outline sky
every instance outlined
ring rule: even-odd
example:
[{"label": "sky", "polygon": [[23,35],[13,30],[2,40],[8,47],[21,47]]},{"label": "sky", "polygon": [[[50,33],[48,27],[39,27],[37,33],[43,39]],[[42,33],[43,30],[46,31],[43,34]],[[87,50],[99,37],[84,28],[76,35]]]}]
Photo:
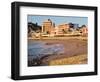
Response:
[{"label": "sky", "polygon": [[42,25],[43,21],[50,19],[51,19],[52,22],[55,23],[56,26],[63,23],[72,23],[79,24],[79,27],[83,25],[86,25],[87,27],[88,23],[88,17],[83,17],[69,16],[57,16],[43,15],[28,15],[27,18],[28,22],[36,23],[37,21],[38,25]]}]

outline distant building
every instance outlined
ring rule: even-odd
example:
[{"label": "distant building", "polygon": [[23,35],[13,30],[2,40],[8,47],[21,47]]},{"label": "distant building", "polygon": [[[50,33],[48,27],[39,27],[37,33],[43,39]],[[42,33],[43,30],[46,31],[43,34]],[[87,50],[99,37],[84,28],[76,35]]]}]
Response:
[{"label": "distant building", "polygon": [[51,30],[55,27],[55,24],[49,19],[45,21],[44,20],[42,27],[42,32],[47,34],[51,34]]},{"label": "distant building", "polygon": [[70,29],[69,24],[62,24],[58,25],[58,28],[56,28],[57,32],[56,34],[62,34],[66,33],[69,29],[69,27]]},{"label": "distant building", "polygon": [[83,25],[80,30],[82,35],[85,36],[89,35],[88,34],[88,28],[84,25]]},{"label": "distant building", "polygon": [[61,34],[62,34],[66,33],[69,29],[69,24],[61,24],[52,28],[51,29],[50,34],[56,35]]},{"label": "distant building", "polygon": [[77,27],[78,29],[79,25],[78,24],[68,23],[61,24],[57,26],[55,26],[55,25],[49,18],[48,20],[44,21],[42,27],[42,31],[40,31],[44,34],[57,35],[61,35],[59,34],[63,35],[61,34],[66,34],[70,32],[74,32]]}]

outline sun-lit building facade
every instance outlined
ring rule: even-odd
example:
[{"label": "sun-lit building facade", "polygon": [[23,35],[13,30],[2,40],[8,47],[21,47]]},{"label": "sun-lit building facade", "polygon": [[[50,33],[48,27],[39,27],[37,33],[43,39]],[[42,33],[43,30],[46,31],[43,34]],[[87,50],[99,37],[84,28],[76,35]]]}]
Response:
[{"label": "sun-lit building facade", "polygon": [[80,29],[83,36],[87,36],[88,34],[88,28],[85,26],[84,26]]},{"label": "sun-lit building facade", "polygon": [[70,26],[69,24],[61,24],[57,26],[55,26],[55,24],[49,19],[45,21],[44,20],[42,27],[42,33],[49,34],[56,34],[54,35],[58,34],[62,34],[67,31],[69,31],[67,30],[71,27]]},{"label": "sun-lit building facade", "polygon": [[42,27],[42,32],[47,34],[51,34],[51,30],[55,27],[53,22],[49,19],[45,21],[44,20]]},{"label": "sun-lit building facade", "polygon": [[[77,28],[80,26],[78,24],[68,23],[60,24],[56,26],[55,25],[49,18],[48,20],[47,20],[43,22],[41,31],[44,35],[45,34],[49,35],[47,34],[52,35],[60,35],[64,34],[73,33],[73,35],[76,31],[76,27]],[[88,33],[88,30],[86,26],[85,26],[81,28],[81,32],[83,32],[81,34],[83,35]],[[79,32],[80,34],[80,31]]]},{"label": "sun-lit building facade", "polygon": [[66,33],[69,29],[70,28],[69,24],[61,24],[59,25],[58,26],[58,33],[56,34],[62,34]]}]

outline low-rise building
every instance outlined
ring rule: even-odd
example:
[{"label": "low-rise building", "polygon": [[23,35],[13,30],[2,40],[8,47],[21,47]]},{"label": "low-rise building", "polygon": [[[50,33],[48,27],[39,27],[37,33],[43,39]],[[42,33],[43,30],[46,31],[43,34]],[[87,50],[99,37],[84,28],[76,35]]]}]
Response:
[{"label": "low-rise building", "polygon": [[57,34],[62,34],[66,33],[69,29],[69,27],[70,29],[69,24],[60,24],[59,26],[58,24],[58,29]]},{"label": "low-rise building", "polygon": [[87,36],[88,34],[88,28],[84,25],[83,25],[80,30],[82,35],[83,36]]}]

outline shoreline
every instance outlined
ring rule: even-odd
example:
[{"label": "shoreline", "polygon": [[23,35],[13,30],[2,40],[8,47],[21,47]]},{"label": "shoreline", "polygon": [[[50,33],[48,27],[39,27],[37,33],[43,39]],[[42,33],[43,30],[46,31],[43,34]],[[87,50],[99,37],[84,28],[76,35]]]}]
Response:
[{"label": "shoreline", "polygon": [[73,39],[84,40],[88,40],[88,37],[84,37],[78,36],[80,37],[48,37],[36,38],[28,38],[28,40],[61,40],[64,39],[62,40],[66,39],[64,40]]}]

